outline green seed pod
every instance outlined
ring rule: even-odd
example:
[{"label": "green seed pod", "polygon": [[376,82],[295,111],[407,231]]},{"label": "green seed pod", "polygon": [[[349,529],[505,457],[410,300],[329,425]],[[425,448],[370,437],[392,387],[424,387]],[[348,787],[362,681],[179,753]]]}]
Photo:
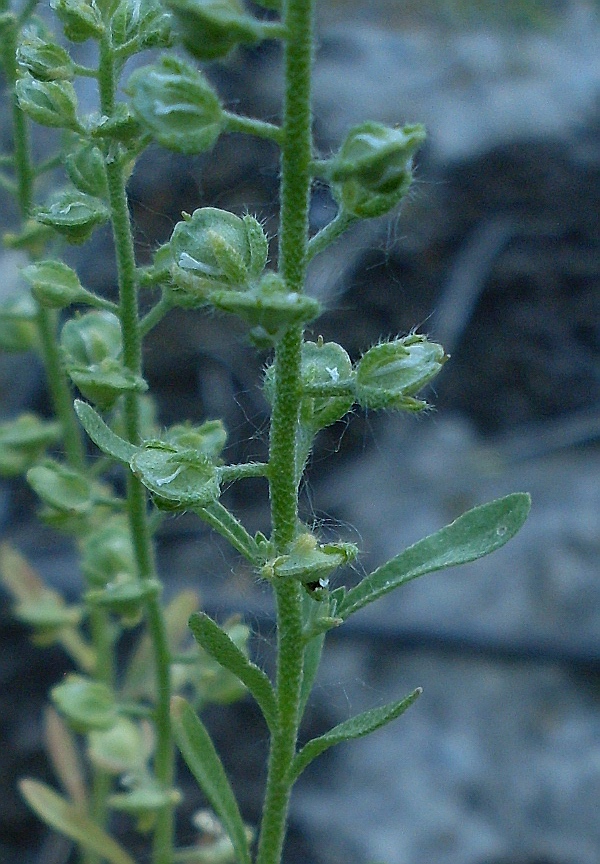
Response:
[{"label": "green seed pod", "polygon": [[164,56],[156,64],[139,68],[130,76],[126,90],[131,100],[131,106],[138,120],[163,147],[187,154],[197,154],[211,149],[222,131],[224,117],[219,98],[201,73],[190,65],[173,56]]},{"label": "green seed pod", "polygon": [[29,73],[17,81],[15,87],[20,108],[32,119],[41,125],[81,132],[82,128],[77,116],[77,97],[73,86],[69,80],[38,80],[34,78]]},{"label": "green seed pod", "polygon": [[52,700],[57,708],[75,731],[82,732],[110,729],[116,722],[118,718],[114,693],[109,686],[101,682],[92,680],[81,675],[72,673],[67,676],[64,682],[52,688],[50,692]]},{"label": "green seed pod", "polygon": [[35,209],[35,219],[42,224],[52,228],[73,245],[79,245],[88,240],[95,228],[109,220],[109,211],[102,202],[98,199],[74,190],[69,190],[58,195],[53,202],[46,207],[40,207]]},{"label": "green seed pod", "polygon": [[5,422],[0,424],[0,476],[7,477],[18,476],[30,468],[40,457],[50,445],[57,443],[61,436],[61,427],[59,423],[43,421],[33,414],[24,414],[15,420]]},{"label": "green seed pod", "polygon": [[67,154],[65,158],[65,169],[73,185],[81,192],[97,198],[107,198],[108,192],[104,158],[99,148],[95,145],[87,141],[79,141]]},{"label": "green seed pod", "polygon": [[14,353],[31,350],[36,344],[37,333],[35,321],[37,313],[36,306],[29,292],[24,292],[17,296],[9,298],[0,304],[0,350],[10,353]]},{"label": "green seed pod", "polygon": [[326,178],[331,182],[333,194],[343,211],[359,218],[369,218],[382,215],[398,204],[408,191],[412,181],[412,158],[425,139],[425,129],[420,123],[399,128],[388,127],[382,124],[368,121],[355,127],[349,132],[338,153],[329,163],[324,173]]},{"label": "green seed pod", "polygon": [[143,133],[142,127],[131,112],[125,103],[118,103],[111,117],[102,115],[89,122],[89,134],[93,139],[103,141],[117,141],[127,146],[138,146]]},{"label": "green seed pod", "polygon": [[82,286],[75,271],[63,262],[54,260],[47,260],[26,266],[21,272],[24,278],[30,283],[33,295],[40,304],[49,308],[64,308],[74,303],[85,302],[90,295]]},{"label": "green seed pod", "polygon": [[137,53],[147,49],[168,47],[172,41],[172,22],[171,17],[158,0],[120,0],[111,18],[111,28],[114,47],[127,46],[130,54]]},{"label": "green seed pod", "polygon": [[74,75],[74,65],[68,53],[64,48],[33,33],[27,33],[17,48],[17,60],[21,69],[28,73],[36,80],[43,81],[71,80]]},{"label": "green seed pod", "polygon": [[188,51],[197,59],[206,61],[224,57],[239,44],[252,45],[262,40],[264,29],[260,21],[245,12],[242,4],[237,0],[166,0],[166,4],[177,22],[180,37]]},{"label": "green seed pod", "polygon": [[176,510],[206,506],[218,499],[220,492],[217,471],[212,461],[205,456],[193,450],[179,450],[162,442],[151,442],[135,452],[130,461],[131,470],[153,495],[157,506],[170,510]]},{"label": "green seed pod", "polygon": [[110,408],[122,393],[131,391],[140,392],[147,390],[146,382],[126,368],[121,361],[122,345],[120,322],[116,316],[109,312],[95,311],[67,321],[63,327],[61,334],[61,343],[67,374],[85,397],[104,409]]},{"label": "green seed pod", "polygon": [[105,31],[101,12],[94,0],[50,0],[50,5],[63,25],[65,35],[70,41],[78,43],[87,41],[88,38],[100,39]]},{"label": "green seed pod", "polygon": [[102,588],[109,583],[122,579],[124,575],[132,579],[136,576],[137,571],[132,541],[127,518],[115,514],[97,529],[86,536],[82,542],[82,553],[81,564],[82,572],[88,584],[95,587]]},{"label": "green seed pod", "polygon": [[368,350],[356,366],[355,391],[357,400],[363,407],[377,409],[389,409],[417,411],[427,407],[427,402],[413,398],[413,395],[437,375],[448,358],[440,344],[433,342],[429,342],[425,336],[414,334],[386,343],[382,343]]},{"label": "green seed pod", "polygon": [[[347,353],[340,344],[332,342],[324,343],[304,342],[302,349],[302,383],[305,388],[322,386],[326,392],[328,387],[339,388],[346,384],[351,388],[353,373],[351,361]],[[326,427],[343,417],[351,408],[354,402],[353,390],[349,389],[348,394],[315,396],[305,396],[302,401],[301,410],[301,419],[304,424],[316,430]]]},{"label": "green seed pod", "polygon": [[125,717],[118,716],[112,728],[104,730],[94,730],[89,733],[88,738],[87,754],[94,765],[104,771],[111,774],[116,775],[141,772],[145,767],[148,756],[147,741],[139,724]]},{"label": "green seed pod", "polygon": [[175,284],[181,291],[194,294],[203,303],[211,290],[222,288],[246,288],[260,276],[267,262],[268,242],[260,223],[249,214],[241,218],[227,211],[214,208],[200,208],[176,225],[170,241],[171,255],[173,264],[171,272]]},{"label": "green seed pod", "polygon": [[108,499],[109,492],[107,488],[83,475],[55,461],[49,459],[27,471],[27,480],[29,484],[44,503],[55,510],[66,514],[82,516],[90,514],[96,502],[101,499]]}]

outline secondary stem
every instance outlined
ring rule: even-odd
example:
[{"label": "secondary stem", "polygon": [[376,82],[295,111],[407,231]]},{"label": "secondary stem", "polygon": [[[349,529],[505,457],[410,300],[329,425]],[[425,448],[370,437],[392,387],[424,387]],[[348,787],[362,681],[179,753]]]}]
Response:
[{"label": "secondary stem", "polygon": [[[283,21],[288,37],[284,47],[285,89],[281,145],[280,236],[279,269],[289,291],[303,292],[306,277],[312,152],[311,77],[313,35],[313,0],[288,0],[284,5]],[[276,689],[278,708],[278,724],[271,737],[267,782],[256,864],[279,864],[284,844],[291,789],[289,770],[296,751],[299,722],[304,653],[302,635],[302,586],[294,580],[275,581],[277,609],[277,666]],[[298,421],[301,396],[301,359],[303,329],[293,325],[276,346],[274,394],[270,436],[269,471],[272,529],[272,539],[278,552],[283,553],[296,534],[298,518],[298,478],[296,468]]]},{"label": "secondary stem", "polygon": [[[119,312],[123,342],[123,362],[133,374],[140,375],[142,370],[141,332],[139,317],[137,275],[133,240],[121,154],[117,145],[110,145],[105,161],[119,285]],[[154,654],[156,695],[155,722],[157,739],[154,764],[156,778],[166,790],[172,787],[174,772],[174,754],[170,715],[171,678],[169,648],[159,598],[152,594],[146,602],[146,618]],[[140,578],[145,580],[155,578],[154,552],[147,513],[147,500],[144,486],[131,474],[127,476],[127,503],[130,527]],[[108,32],[100,44],[99,82],[101,111],[111,117],[115,107],[115,57]],[[173,852],[174,824],[173,805],[166,805],[159,814],[154,833],[154,864],[170,864]],[[138,394],[131,392],[125,395],[125,426],[128,439],[134,443],[140,440],[140,410]]]}]

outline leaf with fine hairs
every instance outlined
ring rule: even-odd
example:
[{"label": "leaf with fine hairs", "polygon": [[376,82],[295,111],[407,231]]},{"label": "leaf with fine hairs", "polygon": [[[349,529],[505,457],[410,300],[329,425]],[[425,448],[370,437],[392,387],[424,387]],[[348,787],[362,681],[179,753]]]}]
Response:
[{"label": "leaf with fine hairs", "polygon": [[75,400],[74,405],[78,418],[88,435],[101,451],[121,462],[128,464],[139,448],[128,442],[112,431],[91,405],[80,400]]},{"label": "leaf with fine hairs", "polygon": [[403,584],[419,576],[476,560],[498,549],[514,536],[523,525],[530,510],[531,500],[527,493],[514,493],[499,499],[473,508],[462,515],[449,525],[417,542],[365,577],[358,585],[346,592],[344,588],[336,589],[331,595],[333,615],[344,620],[352,614]]},{"label": "leaf with fine hairs", "polygon": [[224,668],[235,675],[253,695],[261,710],[270,729],[275,727],[277,708],[272,685],[265,672],[249,660],[220,626],[204,613],[196,613],[190,617],[189,625],[193,635],[199,645],[219,663]]},{"label": "leaf with fine hairs", "polygon": [[96,854],[104,861],[114,864],[136,864],[129,855],[118,843],[77,806],[73,804],[42,782],[31,779],[22,779],[18,785],[21,793],[30,807],[47,825],[70,838],[82,848]]},{"label": "leaf with fine hairs", "polygon": [[297,754],[292,765],[290,780],[295,781],[305,768],[319,755],[330,747],[343,742],[362,737],[380,728],[400,716],[418,697],[422,692],[421,688],[417,688],[405,698],[380,707],[368,710],[339,724],[323,735],[308,742]]},{"label": "leaf with fine hairs", "polygon": [[171,714],[175,740],[190,770],[201,787],[233,845],[237,864],[250,864],[250,855],[245,827],[232,789],[219,756],[205,727],[186,700],[176,695],[171,701]]}]

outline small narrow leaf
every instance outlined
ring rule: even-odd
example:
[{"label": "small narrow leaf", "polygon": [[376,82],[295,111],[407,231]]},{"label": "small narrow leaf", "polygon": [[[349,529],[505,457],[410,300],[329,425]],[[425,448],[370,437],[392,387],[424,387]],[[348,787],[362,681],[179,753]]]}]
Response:
[{"label": "small narrow leaf", "polygon": [[270,730],[275,727],[276,715],[276,704],[272,685],[266,673],[248,659],[242,651],[238,648],[225,631],[218,626],[210,617],[203,613],[196,613],[190,617],[189,625],[193,635],[200,646],[206,651],[222,666],[237,677],[253,695],[261,709]]},{"label": "small narrow leaf", "polygon": [[48,752],[54,768],[63,788],[68,794],[71,801],[81,809],[85,809],[87,802],[87,793],[83,768],[74,735],[60,716],[52,707],[48,707],[45,712],[45,738]]},{"label": "small narrow leaf", "polygon": [[49,826],[73,840],[81,847],[94,853],[110,864],[136,864],[128,854],[118,843],[76,806],[65,799],[45,784],[31,779],[24,779],[19,782],[20,791],[30,807]]},{"label": "small narrow leaf", "polygon": [[291,782],[294,782],[311,761],[327,749],[339,743],[365,736],[387,724],[401,715],[418,697],[422,692],[422,688],[417,688],[405,698],[374,709],[366,711],[339,724],[323,735],[308,742],[295,757],[291,770]]},{"label": "small narrow leaf", "polygon": [[469,510],[449,525],[419,541],[368,575],[357,585],[346,593],[344,589],[338,589],[331,594],[333,601],[332,614],[343,619],[408,581],[422,575],[476,560],[501,547],[517,533],[526,520],[531,504],[530,496],[525,493],[515,493]]},{"label": "small narrow leaf", "polygon": [[238,864],[250,864],[250,855],[246,833],[236,800],[221,761],[206,729],[187,702],[181,697],[175,696],[171,702],[171,713],[175,739],[188,766],[204,792],[232,843]]},{"label": "small narrow leaf", "polygon": [[75,399],[75,410],[80,421],[91,440],[105,453],[121,462],[128,464],[138,448],[121,438],[112,431],[93,408],[88,403]]},{"label": "small narrow leaf", "polygon": [[246,530],[239,520],[218,501],[214,501],[205,506],[194,508],[194,512],[204,521],[229,541],[232,546],[250,562],[256,564],[259,558],[259,551],[255,540]]}]

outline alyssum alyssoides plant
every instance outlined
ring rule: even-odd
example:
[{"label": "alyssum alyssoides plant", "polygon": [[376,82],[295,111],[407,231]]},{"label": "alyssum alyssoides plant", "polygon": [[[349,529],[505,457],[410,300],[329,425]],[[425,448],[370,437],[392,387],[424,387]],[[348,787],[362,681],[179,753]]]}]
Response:
[{"label": "alyssum alyssoides plant", "polygon": [[[298,748],[299,728],[320,661],[325,635],[359,610],[417,576],[473,560],[503,545],[523,524],[530,506],[527,494],[514,494],[474,509],[371,572],[350,590],[328,587],[331,574],[358,555],[355,545],[323,541],[298,515],[298,488],[317,433],[358,406],[418,412],[427,405],[417,395],[447,360],[442,347],[415,333],[375,345],[353,364],[342,345],[304,339],[305,327],[319,317],[319,303],[303,291],[308,262],[357,220],[383,215],[399,204],[411,184],[412,159],[425,135],[421,125],[392,128],[370,121],[351,129],[336,155],[317,159],[310,134],[313,0],[258,0],[268,12],[249,14],[237,0],[71,0],[49,0],[63,36],[57,37],[33,0],[16,9],[0,0],[1,58],[13,131],[13,150],[1,159],[3,189],[15,199],[22,219],[4,242],[27,258],[20,295],[5,302],[0,312],[0,340],[6,351],[36,350],[44,361],[55,418],[50,422],[27,413],[0,428],[0,465],[5,476],[24,474],[41,501],[41,518],[75,539],[85,587],[76,606],[48,586],[15,549],[3,548],[2,578],[16,599],[16,615],[31,627],[37,644],[61,643],[76,669],[51,690],[47,743],[63,791],[31,779],[21,781],[22,794],[41,819],[75,843],[85,864],[132,864],[132,857],[111,833],[113,813],[130,814],[138,830],[151,836],[153,864],[183,861],[276,864],[281,861],[291,789],[307,765],[328,747],[373,731],[401,715],[421,691],[351,718]],[[141,365],[143,337],[174,307],[204,308],[243,318],[256,344],[273,352],[263,382],[271,410],[268,462],[229,465],[221,459],[227,433],[217,419],[160,430],[154,420]],[[228,131],[274,140],[282,151],[277,266],[268,267],[268,239],[256,218],[204,207],[184,216],[147,268],[136,263],[126,188],[138,156],[153,142],[188,155],[208,151]],[[192,511],[226,539],[273,590],[277,619],[276,670],[273,681],[248,655],[248,629],[237,621],[218,623],[199,610],[193,589],[163,605],[154,560],[153,535],[162,513]],[[261,824],[246,826],[217,752],[198,713],[205,703],[235,698],[248,690],[262,711],[271,741]],[[194,60],[211,61],[268,38],[283,43],[284,100],[279,125],[227,112]],[[60,256],[62,242],[82,244],[107,221],[112,227],[120,298],[114,303],[89,291]],[[195,776],[216,819],[201,821],[198,843],[182,850],[175,845],[174,814],[180,797],[174,774],[175,744]],[[271,502],[271,534],[253,536],[220,501],[221,489],[239,481],[262,484]],[[307,218],[313,179],[328,183],[339,208],[331,223],[311,237]],[[57,153],[35,165],[29,141],[31,121],[59,131]],[[73,83],[85,77],[97,83],[97,110],[84,115]],[[87,42],[95,44],[94,65],[82,66],[65,45]],[[153,62],[130,73],[127,60],[150,47],[164,51]],[[139,643],[126,662],[119,658],[120,637],[135,625]],[[61,166],[64,186],[47,197],[47,172]],[[124,498],[113,484],[116,463],[127,476]],[[82,427],[101,453],[88,458]],[[154,301],[143,316],[139,310],[140,291]],[[185,643],[188,619],[195,643]]]}]

